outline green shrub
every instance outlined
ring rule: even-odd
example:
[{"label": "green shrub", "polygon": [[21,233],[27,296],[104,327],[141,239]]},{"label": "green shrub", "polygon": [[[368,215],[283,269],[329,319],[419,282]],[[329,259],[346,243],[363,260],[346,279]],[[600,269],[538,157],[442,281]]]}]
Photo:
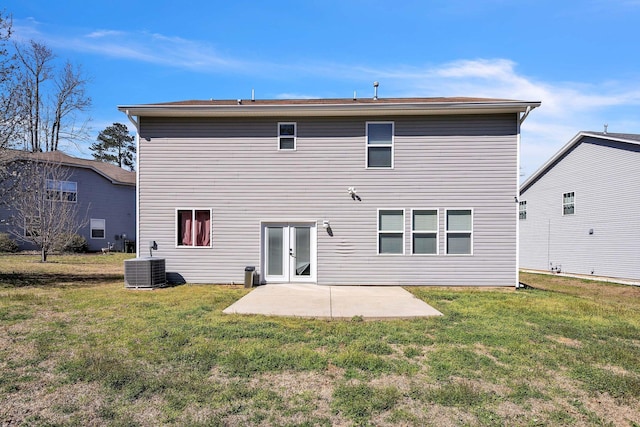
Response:
[{"label": "green shrub", "polygon": [[10,236],[6,233],[0,233],[0,252],[6,252],[13,253],[18,252],[19,248],[16,242],[10,238]]},{"label": "green shrub", "polygon": [[74,234],[68,242],[62,249],[62,252],[73,253],[84,253],[88,252],[88,245],[86,240],[84,237],[77,234]]}]

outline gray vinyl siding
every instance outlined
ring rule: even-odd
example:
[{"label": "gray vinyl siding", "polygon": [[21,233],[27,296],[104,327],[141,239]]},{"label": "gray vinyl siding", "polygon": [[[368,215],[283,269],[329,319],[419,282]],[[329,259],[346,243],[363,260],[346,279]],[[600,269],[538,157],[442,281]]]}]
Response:
[{"label": "gray vinyl siding", "polygon": [[[128,239],[135,240],[136,230],[136,190],[134,185],[118,185],[93,170],[79,167],[71,168],[69,177],[64,180],[77,182],[77,217],[79,221],[87,223],[77,233],[86,239],[90,251],[99,251],[110,243],[114,244],[114,249],[122,250],[122,241],[115,239],[115,235],[126,234]],[[105,220],[105,239],[91,239],[90,224],[90,218]],[[22,242],[17,242],[21,250],[32,250],[37,249],[33,244]],[[0,216],[9,219],[12,215],[11,211],[7,209],[0,209]],[[22,229],[22,224],[17,226]]]},{"label": "gray vinyl siding", "polygon": [[[167,271],[192,283],[238,283],[243,281],[244,266],[255,265],[261,272],[261,221],[313,221],[317,223],[317,283],[323,285],[475,285],[512,286],[516,283],[517,171],[517,117],[516,113],[497,115],[358,118],[304,118],[288,117],[231,119],[140,118],[139,166],[140,238],[139,255],[148,255],[148,241],[156,241],[159,249],[152,255],[166,258]],[[176,212],[177,208],[212,208],[212,248],[176,248]],[[366,121],[395,121],[394,169],[366,169],[366,152],[365,125]],[[411,212],[412,208],[439,208],[439,255],[411,255]],[[377,212],[379,208],[405,209],[405,255],[377,255]],[[445,209],[473,209],[473,255],[445,255]],[[278,151],[277,122],[297,122],[296,151]],[[353,200],[346,191],[354,186],[361,201]],[[333,237],[322,228],[323,220],[330,220]]]},{"label": "gray vinyl siding", "polygon": [[[640,179],[640,146],[604,141],[596,138],[586,137],[525,191],[521,194],[521,200],[527,200],[527,219],[520,222],[520,267],[547,271],[552,267],[561,266],[562,272],[634,279],[640,279],[640,218],[636,212],[640,202],[640,194],[637,190]],[[575,192],[575,214],[562,216],[562,194],[566,192]]]}]

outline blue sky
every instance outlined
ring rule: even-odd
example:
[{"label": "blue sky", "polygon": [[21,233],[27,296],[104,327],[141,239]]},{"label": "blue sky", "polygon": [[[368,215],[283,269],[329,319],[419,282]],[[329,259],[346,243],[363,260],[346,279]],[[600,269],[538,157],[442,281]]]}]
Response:
[{"label": "blue sky", "polygon": [[[380,97],[478,96],[543,102],[542,107],[533,111],[522,127],[521,161],[524,178],[532,173],[580,130],[602,131],[605,122],[610,132],[640,133],[640,38],[636,30],[640,17],[640,0],[465,0],[377,0],[163,1],[95,1],[5,0],[1,7],[13,15],[15,36],[19,41],[32,39],[46,43],[62,60],[67,59],[81,66],[92,79],[88,89],[94,103],[91,113],[94,134],[114,122],[130,123],[115,106],[192,99],[249,99],[253,88],[258,99],[349,97],[368,97],[373,95],[372,81],[380,81]],[[79,155],[90,157],[88,143]]]}]

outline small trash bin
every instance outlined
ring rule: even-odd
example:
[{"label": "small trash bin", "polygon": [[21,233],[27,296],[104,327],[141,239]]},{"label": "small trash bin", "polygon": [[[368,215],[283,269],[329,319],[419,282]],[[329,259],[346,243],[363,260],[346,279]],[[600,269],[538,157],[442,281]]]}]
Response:
[{"label": "small trash bin", "polygon": [[255,267],[253,266],[247,266],[246,268],[245,266],[244,282],[244,286],[245,288],[249,288],[253,287],[255,271]]}]

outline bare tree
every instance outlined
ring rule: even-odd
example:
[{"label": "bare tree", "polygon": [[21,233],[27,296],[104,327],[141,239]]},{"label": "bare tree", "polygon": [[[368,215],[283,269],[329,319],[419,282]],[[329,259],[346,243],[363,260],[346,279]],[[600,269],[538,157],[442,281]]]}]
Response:
[{"label": "bare tree", "polygon": [[12,214],[9,232],[19,241],[32,243],[40,249],[42,262],[46,262],[48,254],[53,251],[61,250],[70,243],[73,237],[80,229],[88,224],[88,212],[81,212],[77,200],[77,190],[75,182],[69,181],[71,170],[57,162],[49,161],[46,157],[35,155],[12,162],[16,185],[9,202]]},{"label": "bare tree", "polygon": [[75,67],[67,61],[62,70],[57,70],[55,66],[56,57],[50,48],[33,40],[25,45],[15,44],[18,72],[14,79],[15,103],[21,111],[20,122],[25,148],[33,152],[45,152],[58,150],[61,137],[72,144],[87,137],[86,119],[84,122],[78,120],[77,113],[86,112],[91,105],[91,100],[86,93],[87,80],[83,75],[80,67]]},{"label": "bare tree", "polygon": [[10,147],[16,133],[19,121],[18,118],[20,116],[17,101],[17,93],[13,84],[16,70],[15,62],[15,55],[9,53],[7,46],[12,34],[12,23],[11,16],[0,11],[0,149]]}]

